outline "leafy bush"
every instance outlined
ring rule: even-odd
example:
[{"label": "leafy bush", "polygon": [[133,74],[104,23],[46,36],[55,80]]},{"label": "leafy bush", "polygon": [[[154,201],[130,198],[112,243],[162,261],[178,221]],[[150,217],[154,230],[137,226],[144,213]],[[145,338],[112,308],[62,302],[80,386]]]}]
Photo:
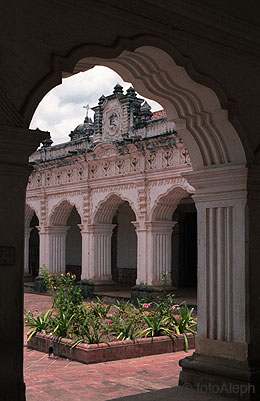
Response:
[{"label": "leafy bush", "polygon": [[130,301],[121,304],[118,300],[115,305],[108,305],[99,298],[94,302],[90,302],[84,307],[83,300],[80,290],[75,284],[75,275],[69,273],[61,275],[57,277],[52,277],[46,267],[42,267],[41,272],[44,278],[45,285],[52,295],[53,303],[53,309],[44,314],[42,313],[36,317],[30,312],[25,312],[25,325],[31,327],[28,337],[28,342],[32,336],[38,332],[45,332],[62,337],[71,338],[73,347],[82,342],[86,342],[90,344],[98,344],[101,340],[104,342],[118,339],[122,340],[129,339],[133,340],[137,337],[150,337],[166,335],[170,336],[173,340],[176,335],[183,334],[185,342],[186,350],[188,350],[188,344],[187,333],[196,334],[197,324],[197,320],[192,315],[194,309],[189,309],[185,301],[180,305],[174,304],[174,296],[166,294],[155,302],[148,303],[144,300],[138,300],[138,305],[137,309]]}]

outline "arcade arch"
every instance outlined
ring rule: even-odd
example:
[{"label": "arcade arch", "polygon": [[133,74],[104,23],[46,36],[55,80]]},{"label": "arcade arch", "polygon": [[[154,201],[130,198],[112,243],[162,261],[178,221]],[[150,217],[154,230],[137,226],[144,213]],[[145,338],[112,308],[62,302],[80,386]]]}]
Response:
[{"label": "arcade arch", "polygon": [[81,257],[82,241],[80,232],[81,226],[81,218],[75,206],[67,200],[63,200],[51,210],[49,218],[49,225],[44,228],[41,233],[41,248],[45,247],[45,251],[42,255],[45,260],[41,260],[41,265],[47,265],[51,273],[55,274],[64,273],[68,270],[76,274],[79,280],[81,273]]},{"label": "arcade arch", "polygon": [[24,266],[25,280],[30,280],[30,277],[37,277],[39,270],[39,234],[38,232],[39,220],[35,210],[30,206],[26,203],[25,212],[25,230],[24,253]]}]

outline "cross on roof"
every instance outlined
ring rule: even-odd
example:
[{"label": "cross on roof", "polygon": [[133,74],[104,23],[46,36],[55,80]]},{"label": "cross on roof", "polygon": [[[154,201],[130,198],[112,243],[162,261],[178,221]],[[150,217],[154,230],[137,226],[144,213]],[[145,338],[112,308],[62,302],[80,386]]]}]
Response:
[{"label": "cross on roof", "polygon": [[82,107],[86,109],[86,117],[88,117],[89,105],[88,103],[86,106],[84,106]]}]

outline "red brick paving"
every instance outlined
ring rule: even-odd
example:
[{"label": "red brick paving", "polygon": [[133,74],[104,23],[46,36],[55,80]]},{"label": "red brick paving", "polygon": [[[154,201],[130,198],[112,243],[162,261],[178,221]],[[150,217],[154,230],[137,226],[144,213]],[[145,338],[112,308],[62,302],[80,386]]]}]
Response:
[{"label": "red brick paving", "polygon": [[[181,388],[176,388],[180,370],[178,361],[194,351],[163,354],[138,358],[87,365],[52,356],[49,358],[47,354],[28,349],[25,345],[24,352],[24,375],[26,386],[26,401],[81,401],[134,400],[151,401],[155,400],[162,401],[166,400],[187,401],[195,400],[200,401],[219,400],[216,397],[195,392],[189,389]],[[51,306],[51,300],[49,296],[32,294],[25,294],[25,309],[32,311],[47,311]]]}]

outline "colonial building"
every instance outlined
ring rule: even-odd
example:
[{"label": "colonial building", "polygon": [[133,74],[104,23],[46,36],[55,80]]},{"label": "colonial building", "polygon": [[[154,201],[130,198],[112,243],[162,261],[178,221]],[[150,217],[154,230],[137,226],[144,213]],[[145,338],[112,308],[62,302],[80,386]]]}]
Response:
[{"label": "colonial building", "polygon": [[189,154],[182,140],[168,120],[164,111],[152,113],[149,104],[137,96],[135,91],[131,86],[124,95],[121,85],[117,84],[111,96],[100,96],[98,104],[94,109],[94,123],[88,116],[88,109],[85,121],[70,132],[71,141],[51,147],[51,140],[47,139],[41,148],[31,156],[30,161],[34,169],[29,179],[26,201],[25,246],[25,272],[36,275],[39,265],[46,265],[54,275],[69,270],[77,274],[78,279],[91,280],[97,285],[108,285],[112,283],[141,284],[157,287],[161,284],[162,274],[167,272],[168,285],[196,285],[196,213],[194,204],[190,196],[195,191],[181,174],[192,170]]}]

